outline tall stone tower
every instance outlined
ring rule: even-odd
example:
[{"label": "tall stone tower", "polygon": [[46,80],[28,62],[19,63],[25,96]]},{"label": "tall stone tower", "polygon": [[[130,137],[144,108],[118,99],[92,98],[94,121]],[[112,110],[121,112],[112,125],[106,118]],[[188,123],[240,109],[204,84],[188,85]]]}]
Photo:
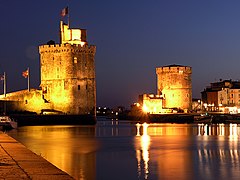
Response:
[{"label": "tall stone tower", "polygon": [[175,65],[168,65],[170,66],[165,66],[157,68],[156,67],[157,81],[157,85],[158,95],[162,95],[164,99],[163,102],[163,107],[170,108],[180,108],[186,110],[191,110],[192,102],[192,84],[191,77],[192,71],[191,67],[187,66]]},{"label": "tall stone tower", "polygon": [[64,24],[62,20],[60,23],[60,44],[56,44],[52,42],[47,45],[39,46],[41,79],[42,96],[45,102],[49,104],[49,108],[68,114],[75,114],[80,115],[89,114],[96,115],[96,93],[95,70],[95,64],[94,59],[96,50],[96,46],[88,46],[86,35],[86,30],[82,29],[70,29],[68,25]]}]

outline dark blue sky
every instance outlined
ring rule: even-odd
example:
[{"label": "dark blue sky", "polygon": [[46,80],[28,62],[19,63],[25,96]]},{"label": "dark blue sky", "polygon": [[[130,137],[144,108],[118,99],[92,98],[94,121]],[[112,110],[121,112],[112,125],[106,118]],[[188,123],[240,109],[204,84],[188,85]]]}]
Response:
[{"label": "dark blue sky", "polygon": [[189,0],[123,0],[119,1],[111,0],[90,0],[86,1],[76,0],[43,0],[39,1],[27,0],[21,1],[17,0],[5,1],[0,1],[1,16],[0,37],[1,41],[0,56],[0,73],[7,72],[7,86],[8,92],[27,88],[27,81],[21,76],[21,72],[30,66],[31,74],[31,87],[38,87],[40,83],[38,46],[43,44],[52,39],[59,43],[59,31],[60,11],[68,5],[70,10],[71,28],[83,28],[88,30],[88,42],[97,46],[97,51],[95,59],[96,65],[97,95],[97,105],[113,107],[119,105],[129,106],[137,100],[139,94],[148,93],[156,93],[156,81],[155,68],[171,64],[180,64],[192,67],[192,73],[193,97],[200,97],[200,93],[210,82],[217,81],[221,78],[236,80],[240,79],[240,0],[203,0],[199,1]]}]

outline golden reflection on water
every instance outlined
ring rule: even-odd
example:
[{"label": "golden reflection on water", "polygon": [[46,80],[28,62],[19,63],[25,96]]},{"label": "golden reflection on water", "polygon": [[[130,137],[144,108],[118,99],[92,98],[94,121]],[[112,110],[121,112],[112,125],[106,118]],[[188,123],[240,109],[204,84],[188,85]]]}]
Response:
[{"label": "golden reflection on water", "polygon": [[55,127],[53,126],[27,126],[21,128],[21,131],[19,130],[18,134],[22,133],[25,135],[19,140],[35,153],[40,155],[64,171],[67,172],[77,179],[96,179],[96,153],[91,153],[96,151],[98,147],[97,141],[90,137],[95,137],[95,127],[82,127],[60,126]]},{"label": "golden reflection on water", "polygon": [[[148,179],[149,170],[148,166],[149,158],[149,152],[150,140],[150,136],[148,134],[148,126],[150,126],[146,123],[145,123],[141,125],[140,124],[136,124],[137,130],[137,134],[136,136],[140,137],[140,148],[136,149],[136,156],[138,164],[138,177],[141,177],[142,168],[141,165],[141,160],[143,160],[144,164],[144,169],[143,167],[144,173],[144,179]],[[142,135],[140,135],[140,129],[142,126]]]},{"label": "golden reflection on water", "polygon": [[[205,124],[135,124],[118,121],[104,121],[96,126],[81,126],[77,127],[65,126],[47,126],[23,127],[19,128],[15,135],[19,137],[17,139],[37,154],[39,154],[58,167],[72,175],[76,179],[102,179],[116,179],[116,175],[127,178],[120,179],[127,179],[130,177],[141,179],[206,179],[223,179],[240,177],[240,160],[239,149],[240,127],[236,124],[217,124],[213,125]],[[135,174],[132,176],[127,174]]]},{"label": "golden reflection on water", "polygon": [[[175,179],[181,177],[181,179],[194,179],[194,173],[193,169],[194,163],[193,158],[197,162],[201,178],[202,177],[212,178],[216,172],[222,177],[227,178],[229,174],[234,177],[238,175],[240,162],[240,158],[238,148],[238,144],[240,131],[240,127],[236,124],[217,124],[213,125],[203,124],[194,125],[174,124],[136,124],[135,151],[136,149],[137,169],[139,178],[143,177],[148,180],[149,174],[153,173],[157,174],[160,178]],[[196,146],[196,152],[188,148],[192,146]],[[218,170],[213,170],[214,166],[218,166]],[[150,168],[150,166],[154,166],[154,168]],[[217,136],[217,139],[213,138]]]},{"label": "golden reflection on water", "polygon": [[240,127],[236,124],[216,124],[212,125],[206,124],[198,124],[198,136],[229,136],[231,140],[238,139],[238,138],[240,131]]}]

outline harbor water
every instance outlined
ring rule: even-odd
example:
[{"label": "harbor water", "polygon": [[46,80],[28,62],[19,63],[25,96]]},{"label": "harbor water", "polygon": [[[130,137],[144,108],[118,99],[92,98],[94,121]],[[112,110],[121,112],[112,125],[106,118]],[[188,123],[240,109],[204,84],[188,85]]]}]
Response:
[{"label": "harbor water", "polygon": [[56,166],[69,174],[76,179],[102,180],[115,179],[115,180],[130,179],[132,180],[137,179],[198,179],[240,179],[240,126],[236,124],[215,124],[211,125],[205,124],[160,124],[156,123],[152,124],[138,124],[128,121],[109,120],[105,119],[99,119],[96,125],[86,126],[25,126],[8,132],[8,134],[23,144],[28,148],[37,154],[43,157]]}]

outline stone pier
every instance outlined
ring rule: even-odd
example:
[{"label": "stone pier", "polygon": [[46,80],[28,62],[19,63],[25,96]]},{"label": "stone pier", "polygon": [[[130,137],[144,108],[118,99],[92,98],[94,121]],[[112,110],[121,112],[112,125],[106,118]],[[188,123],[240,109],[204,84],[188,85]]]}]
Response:
[{"label": "stone pier", "polygon": [[11,137],[4,133],[0,131],[0,180],[3,179],[38,179],[45,180],[43,179],[50,180],[48,179],[55,180],[53,179],[60,180],[58,179],[64,180],[73,179],[72,177],[49,162],[42,157],[37,155],[28,149],[23,145]]}]

